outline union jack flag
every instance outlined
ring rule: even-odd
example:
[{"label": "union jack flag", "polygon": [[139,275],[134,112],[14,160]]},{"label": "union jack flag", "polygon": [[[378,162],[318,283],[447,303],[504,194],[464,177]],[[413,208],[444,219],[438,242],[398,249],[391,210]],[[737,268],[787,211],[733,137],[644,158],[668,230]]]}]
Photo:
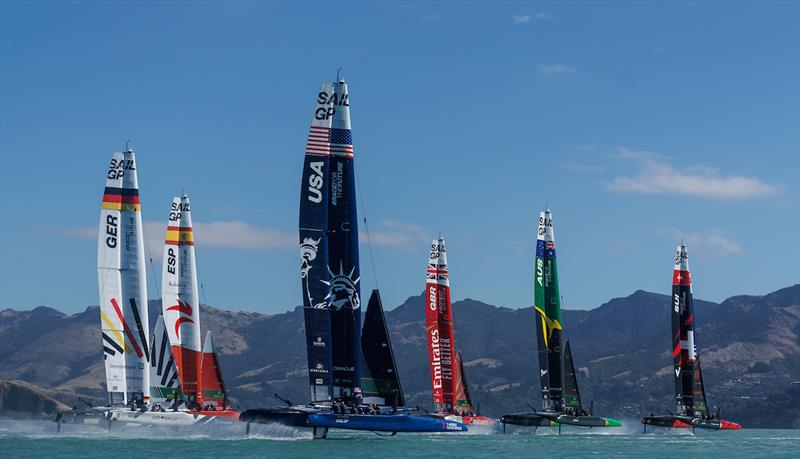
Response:
[{"label": "union jack flag", "polygon": [[427,280],[448,280],[448,271],[446,265],[439,265],[439,269],[433,264],[429,264],[427,271]]},{"label": "union jack flag", "polygon": [[548,249],[555,249],[555,242],[551,241],[546,241],[545,244],[545,248]]}]

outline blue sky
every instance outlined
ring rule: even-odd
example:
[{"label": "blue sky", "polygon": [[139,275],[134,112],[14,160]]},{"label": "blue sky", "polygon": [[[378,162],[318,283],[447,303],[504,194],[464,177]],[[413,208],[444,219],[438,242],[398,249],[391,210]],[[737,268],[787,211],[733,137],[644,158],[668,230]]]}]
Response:
[{"label": "blue sky", "polygon": [[[185,188],[192,198],[199,269],[209,304],[274,314],[301,303],[296,229],[304,141],[319,83],[333,79],[339,66],[350,85],[354,145],[361,191],[361,215],[368,218],[383,303],[390,307],[423,290],[429,241],[441,231],[447,239],[453,295],[511,307],[528,306],[532,300],[532,263],[537,214],[547,203],[553,211],[565,307],[588,308],[638,289],[669,292],[674,247],[683,236],[688,244],[696,297],[718,301],[735,294],[763,294],[800,280],[800,9],[797,2],[481,3],[196,3],[2,2],[0,14],[0,308],[26,309],[45,304],[73,313],[97,302],[96,231],[106,163],[130,139],[136,151],[149,254],[157,263],[171,197]],[[376,286],[366,246],[362,244],[362,290]]]}]

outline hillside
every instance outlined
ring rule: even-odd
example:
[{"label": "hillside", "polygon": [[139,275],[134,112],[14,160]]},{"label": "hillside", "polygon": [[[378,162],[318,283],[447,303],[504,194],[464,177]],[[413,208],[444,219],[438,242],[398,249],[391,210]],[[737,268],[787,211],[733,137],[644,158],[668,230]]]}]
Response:
[{"label": "hillside", "polygon": [[[721,406],[723,415],[748,427],[800,427],[800,284],[762,296],[734,296],[720,303],[695,300],[698,346],[702,357],[709,404]],[[642,414],[672,409],[669,297],[637,290],[628,297],[617,298],[589,311],[565,311],[564,322],[580,374],[581,396],[587,403],[594,399],[596,413],[623,418],[639,418]],[[105,391],[97,307],[90,307],[80,314],[66,315],[51,308],[40,307],[30,311],[0,311],[0,378],[24,381],[52,389],[65,401],[76,394],[103,398]],[[228,387],[235,401],[243,408],[275,404],[272,394],[276,391],[298,402],[307,398],[307,377],[302,309],[274,315],[229,311],[202,305],[201,327],[213,330]],[[484,414],[496,416],[521,409],[537,401],[538,385],[532,310],[503,308],[468,299],[454,303],[457,345],[462,349],[474,398],[480,403]],[[414,296],[386,314],[408,405],[430,406],[430,398],[422,296]],[[157,317],[159,304],[150,302],[151,322]]]}]

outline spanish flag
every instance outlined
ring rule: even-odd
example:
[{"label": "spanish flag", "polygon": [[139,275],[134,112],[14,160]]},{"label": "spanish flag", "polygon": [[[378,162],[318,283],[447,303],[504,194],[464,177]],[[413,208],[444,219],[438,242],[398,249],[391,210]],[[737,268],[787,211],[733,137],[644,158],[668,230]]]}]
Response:
[{"label": "spanish flag", "polygon": [[168,226],[166,234],[165,244],[172,245],[194,245],[192,227],[186,227]]}]

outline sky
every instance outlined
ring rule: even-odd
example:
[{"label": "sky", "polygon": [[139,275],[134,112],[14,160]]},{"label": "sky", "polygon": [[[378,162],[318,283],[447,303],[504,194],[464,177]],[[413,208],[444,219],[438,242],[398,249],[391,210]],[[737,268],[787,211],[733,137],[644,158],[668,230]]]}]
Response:
[{"label": "sky", "polygon": [[297,226],[304,143],[319,84],[334,79],[339,68],[349,84],[357,176],[360,190],[359,217],[367,219],[375,268],[364,236],[361,243],[362,295],[379,285],[387,308],[423,291],[430,240],[441,232],[447,240],[452,295],[509,307],[529,307],[533,296],[533,262],[538,214],[547,205],[553,210],[561,290],[566,309],[591,308],[639,289],[668,294],[675,246],[683,239],[687,242],[696,297],[716,301],[738,294],[763,294],[800,282],[800,2],[548,2],[544,3],[290,2],[4,2],[0,3],[0,308],[28,309],[44,304],[72,314],[97,303],[96,242],[104,175],[112,154],[129,142],[136,151],[147,249],[155,264],[149,283],[150,298],[159,297],[161,246],[172,196],[184,190],[191,196],[199,274],[204,286],[203,301],[226,309],[279,313],[301,304]]}]

